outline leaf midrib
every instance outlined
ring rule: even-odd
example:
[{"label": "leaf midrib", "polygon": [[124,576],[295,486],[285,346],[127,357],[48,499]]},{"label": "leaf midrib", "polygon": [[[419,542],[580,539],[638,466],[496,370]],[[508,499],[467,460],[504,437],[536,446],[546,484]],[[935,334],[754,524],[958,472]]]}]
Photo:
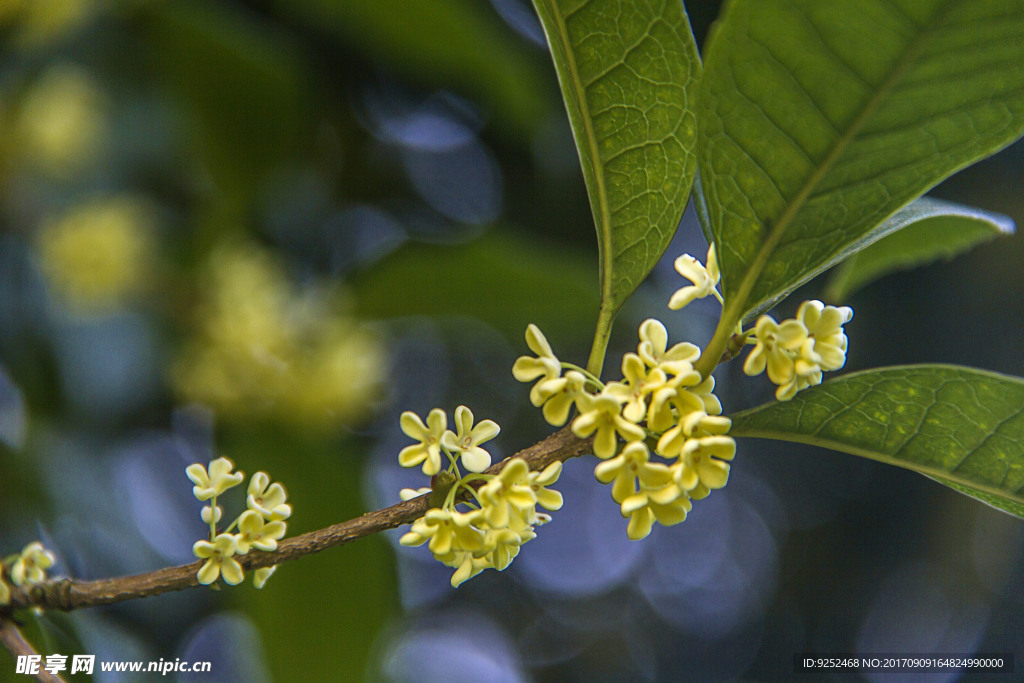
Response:
[{"label": "leaf midrib", "polygon": [[[596,198],[596,202],[599,212],[594,216],[596,227],[600,233],[599,246],[601,298],[602,309],[611,303],[611,277],[613,256],[611,246],[611,235],[610,231],[611,219],[610,209],[596,134],[586,98],[586,85],[582,82],[569,38],[565,19],[554,4],[548,0],[537,0],[547,4],[556,23],[559,41],[568,64],[571,81],[593,167],[588,173],[586,162],[581,158],[581,164],[585,175],[592,176]],[[588,4],[588,0],[573,9],[573,14]]]},{"label": "leaf midrib", "polygon": [[[755,429],[747,430],[738,428],[730,430],[730,436],[741,438],[762,438],[817,446],[862,457],[941,479],[952,481],[960,485],[996,496],[1024,504],[1024,496],[1019,491],[1014,492],[970,480],[946,470],[918,464],[908,460],[903,460],[866,448],[859,447],[825,438],[797,433]],[[967,457],[976,452],[972,451]]]},{"label": "leaf midrib", "polygon": [[840,156],[893,89],[900,78],[919,55],[925,42],[943,22],[951,7],[958,3],[954,1],[944,5],[933,17],[929,25],[923,27],[893,68],[882,84],[868,100],[844,133],[835,140],[819,166],[809,176],[779,217],[746,272],[735,295],[728,296],[723,318],[739,323],[746,311],[745,305],[753,288],[779,242],[794,219],[814,190],[832,168]]}]

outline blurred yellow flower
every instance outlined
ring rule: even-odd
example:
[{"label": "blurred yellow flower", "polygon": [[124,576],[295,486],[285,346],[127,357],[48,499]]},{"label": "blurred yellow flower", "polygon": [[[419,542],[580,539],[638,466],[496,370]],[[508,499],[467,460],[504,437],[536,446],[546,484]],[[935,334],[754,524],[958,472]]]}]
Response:
[{"label": "blurred yellow flower", "polygon": [[75,64],[59,64],[48,69],[21,102],[14,128],[16,146],[25,160],[47,173],[59,178],[67,178],[80,171],[103,148],[109,133],[105,100],[102,92],[87,70]]},{"label": "blurred yellow flower", "polygon": [[208,404],[226,417],[241,418],[267,414],[305,427],[324,427],[352,423],[367,415],[379,393],[386,363],[378,336],[366,325],[338,311],[336,292],[313,285],[300,290],[290,284],[281,266],[267,252],[253,245],[236,245],[217,248],[210,257],[202,283],[206,298],[198,310],[197,333],[187,342],[173,372],[173,383],[182,398]]},{"label": "blurred yellow flower", "polygon": [[152,228],[154,218],[150,207],[141,198],[124,195],[100,199],[75,207],[59,218],[44,225],[38,235],[39,256],[43,272],[54,292],[69,308],[85,312],[95,312],[117,307],[143,290],[152,271],[154,250]]},{"label": "blurred yellow flower", "polygon": [[73,31],[84,23],[92,14],[98,4],[93,0],[1,0],[0,5],[0,25],[10,24],[14,29],[14,42],[19,45],[30,47],[48,43]]}]

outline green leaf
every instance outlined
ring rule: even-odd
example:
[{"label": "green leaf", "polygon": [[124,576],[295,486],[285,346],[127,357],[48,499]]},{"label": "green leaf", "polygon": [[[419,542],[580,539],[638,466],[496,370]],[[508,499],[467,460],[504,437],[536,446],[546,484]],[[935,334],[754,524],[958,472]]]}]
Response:
[{"label": "green leaf", "polygon": [[683,5],[677,0],[533,0],[550,47],[580,159],[597,230],[600,256],[601,308],[598,336],[609,327],[616,312],[659,260],[677,228],[691,189],[696,165],[695,146],[697,126],[692,104],[700,72],[700,60]]},{"label": "green leaf", "polygon": [[1013,220],[1006,216],[927,197],[916,201],[899,211],[879,227],[878,231],[889,235],[849,257],[834,271],[826,295],[830,301],[843,301],[860,288],[885,275],[942,259],[949,259],[997,236],[1012,234],[1014,230]]},{"label": "green leaf", "polygon": [[920,472],[973,497],[1019,516],[1024,510],[1024,380],[977,369],[946,365],[909,365],[870,370],[849,374],[804,391],[788,402],[775,402],[733,415],[732,436],[768,438],[822,446]]},{"label": "green leaf", "polygon": [[728,321],[750,318],[849,252],[891,214],[952,173],[1018,139],[1024,129],[1024,0],[733,0],[709,41],[699,100],[699,164],[721,268]]}]

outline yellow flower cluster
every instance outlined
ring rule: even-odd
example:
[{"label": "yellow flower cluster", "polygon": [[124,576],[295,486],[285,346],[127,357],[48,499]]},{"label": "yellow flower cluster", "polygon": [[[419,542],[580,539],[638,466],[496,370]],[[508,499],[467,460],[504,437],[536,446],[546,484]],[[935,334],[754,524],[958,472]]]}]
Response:
[{"label": "yellow flower cluster", "polygon": [[187,342],[173,371],[173,382],[183,400],[204,402],[228,417],[268,416],[306,428],[322,428],[355,423],[366,416],[380,392],[386,365],[380,340],[370,327],[337,310],[335,292],[313,286],[299,291],[292,287],[279,264],[266,252],[251,245],[221,247],[213,252],[204,277],[205,299],[198,312],[197,333]]},{"label": "yellow flower cluster", "polygon": [[[407,546],[427,545],[438,561],[455,569],[451,581],[453,588],[488,568],[504,570],[518,554],[521,546],[536,537],[535,527],[550,521],[549,515],[537,511],[537,505],[552,511],[562,507],[562,494],[547,487],[555,483],[561,472],[561,462],[554,462],[542,471],[531,471],[524,460],[513,457],[497,475],[484,473],[491,461],[491,455],[479,445],[499,434],[499,425],[488,419],[474,425],[473,412],[460,405],[455,414],[459,433],[446,430],[447,416],[440,408],[430,411],[425,424],[416,414],[408,411],[401,415],[401,427],[406,434],[419,442],[402,450],[398,460],[405,468],[421,465],[424,473],[432,476],[433,489],[403,489],[400,495],[403,501],[425,493],[435,493],[445,498],[440,506],[433,507],[411,525],[410,531],[401,537],[400,543]],[[442,451],[449,465],[439,477]],[[460,462],[470,473],[463,477],[459,468]]]},{"label": "yellow flower cluster", "polygon": [[[244,570],[234,556],[247,554],[251,548],[266,551],[276,550],[278,542],[286,532],[285,520],[290,517],[292,509],[283,486],[279,483],[272,483],[265,472],[257,472],[250,480],[246,501],[247,509],[232,522],[224,532],[217,532],[217,525],[222,516],[222,509],[217,504],[217,496],[244,481],[243,473],[233,471],[233,463],[224,457],[211,461],[207,468],[197,463],[186,468],[186,474],[194,484],[193,493],[198,500],[210,502],[202,510],[201,517],[210,529],[209,540],[198,540],[193,547],[194,556],[206,560],[197,575],[200,584],[209,585],[222,576],[227,584],[236,585],[244,581]],[[257,569],[254,573],[253,583],[259,590],[276,570],[276,566]],[[237,527],[237,533],[230,532]]]},{"label": "yellow flower cluster", "polygon": [[[637,353],[628,353],[622,358],[622,380],[605,384],[576,367],[559,361],[541,331],[534,324],[527,327],[526,342],[537,357],[521,357],[515,363],[512,374],[521,382],[537,381],[530,393],[531,403],[542,408],[546,419],[556,427],[565,423],[573,406],[579,412],[572,423],[572,431],[581,438],[594,437],[593,452],[602,461],[594,472],[599,482],[612,484],[612,496],[629,522],[626,535],[635,540],[648,536],[655,521],[667,526],[683,521],[692,506],[691,500],[706,497],[711,490],[724,487],[735,452],[735,441],[727,435],[732,422],[721,414],[722,406],[713,393],[714,378],[702,378],[693,366],[701,351],[691,343],[678,343],[669,348],[667,331],[660,321],[649,319],[640,325]],[[667,462],[652,461],[652,452],[663,459]],[[620,441],[627,444],[619,453]]]},{"label": "yellow flower cluster", "polygon": [[59,218],[44,225],[37,236],[41,268],[54,293],[69,309],[87,313],[101,312],[117,307],[142,291],[152,274],[155,250],[152,232],[155,220],[152,209],[140,198],[128,194],[97,199],[73,208]]},{"label": "yellow flower cluster", "polygon": [[0,605],[10,604],[10,589],[4,578],[5,574],[15,586],[24,587],[43,582],[47,577],[47,572],[55,562],[55,556],[38,541],[34,541],[25,546],[20,553],[4,559],[0,566]]},{"label": "yellow flower cluster", "polygon": [[743,366],[745,374],[755,376],[766,370],[771,381],[779,385],[775,397],[781,401],[790,400],[798,391],[821,383],[823,371],[842,369],[846,359],[847,339],[842,326],[853,318],[852,308],[828,306],[819,301],[811,300],[800,304],[796,317],[779,324],[771,316],[763,315],[759,318],[752,333],[754,346]]}]

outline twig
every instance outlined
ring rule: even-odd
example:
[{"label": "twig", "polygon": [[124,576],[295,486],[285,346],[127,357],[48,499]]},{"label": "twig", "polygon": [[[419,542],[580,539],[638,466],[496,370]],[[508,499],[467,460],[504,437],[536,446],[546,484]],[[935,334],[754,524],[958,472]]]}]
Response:
[{"label": "twig", "polygon": [[[24,588],[12,587],[10,610],[34,606],[69,611],[86,607],[111,604],[199,586],[197,574],[204,561],[198,561],[190,564],[166,568],[143,574],[96,580],[57,579]],[[247,571],[286,562],[415,521],[429,509],[428,496],[424,495],[331,526],[283,540],[274,552],[253,552],[235,558]],[[591,452],[591,440],[580,440],[566,427],[513,456],[525,460],[532,470],[542,469],[555,461],[562,461]],[[500,472],[505,464],[505,460],[488,469],[489,474]]]},{"label": "twig", "polygon": [[[15,661],[20,656],[38,656],[38,654],[24,637],[17,625],[12,619],[0,616],[0,645],[10,652]],[[56,675],[50,673],[41,667],[33,678],[43,683],[64,683],[63,679]]]}]

